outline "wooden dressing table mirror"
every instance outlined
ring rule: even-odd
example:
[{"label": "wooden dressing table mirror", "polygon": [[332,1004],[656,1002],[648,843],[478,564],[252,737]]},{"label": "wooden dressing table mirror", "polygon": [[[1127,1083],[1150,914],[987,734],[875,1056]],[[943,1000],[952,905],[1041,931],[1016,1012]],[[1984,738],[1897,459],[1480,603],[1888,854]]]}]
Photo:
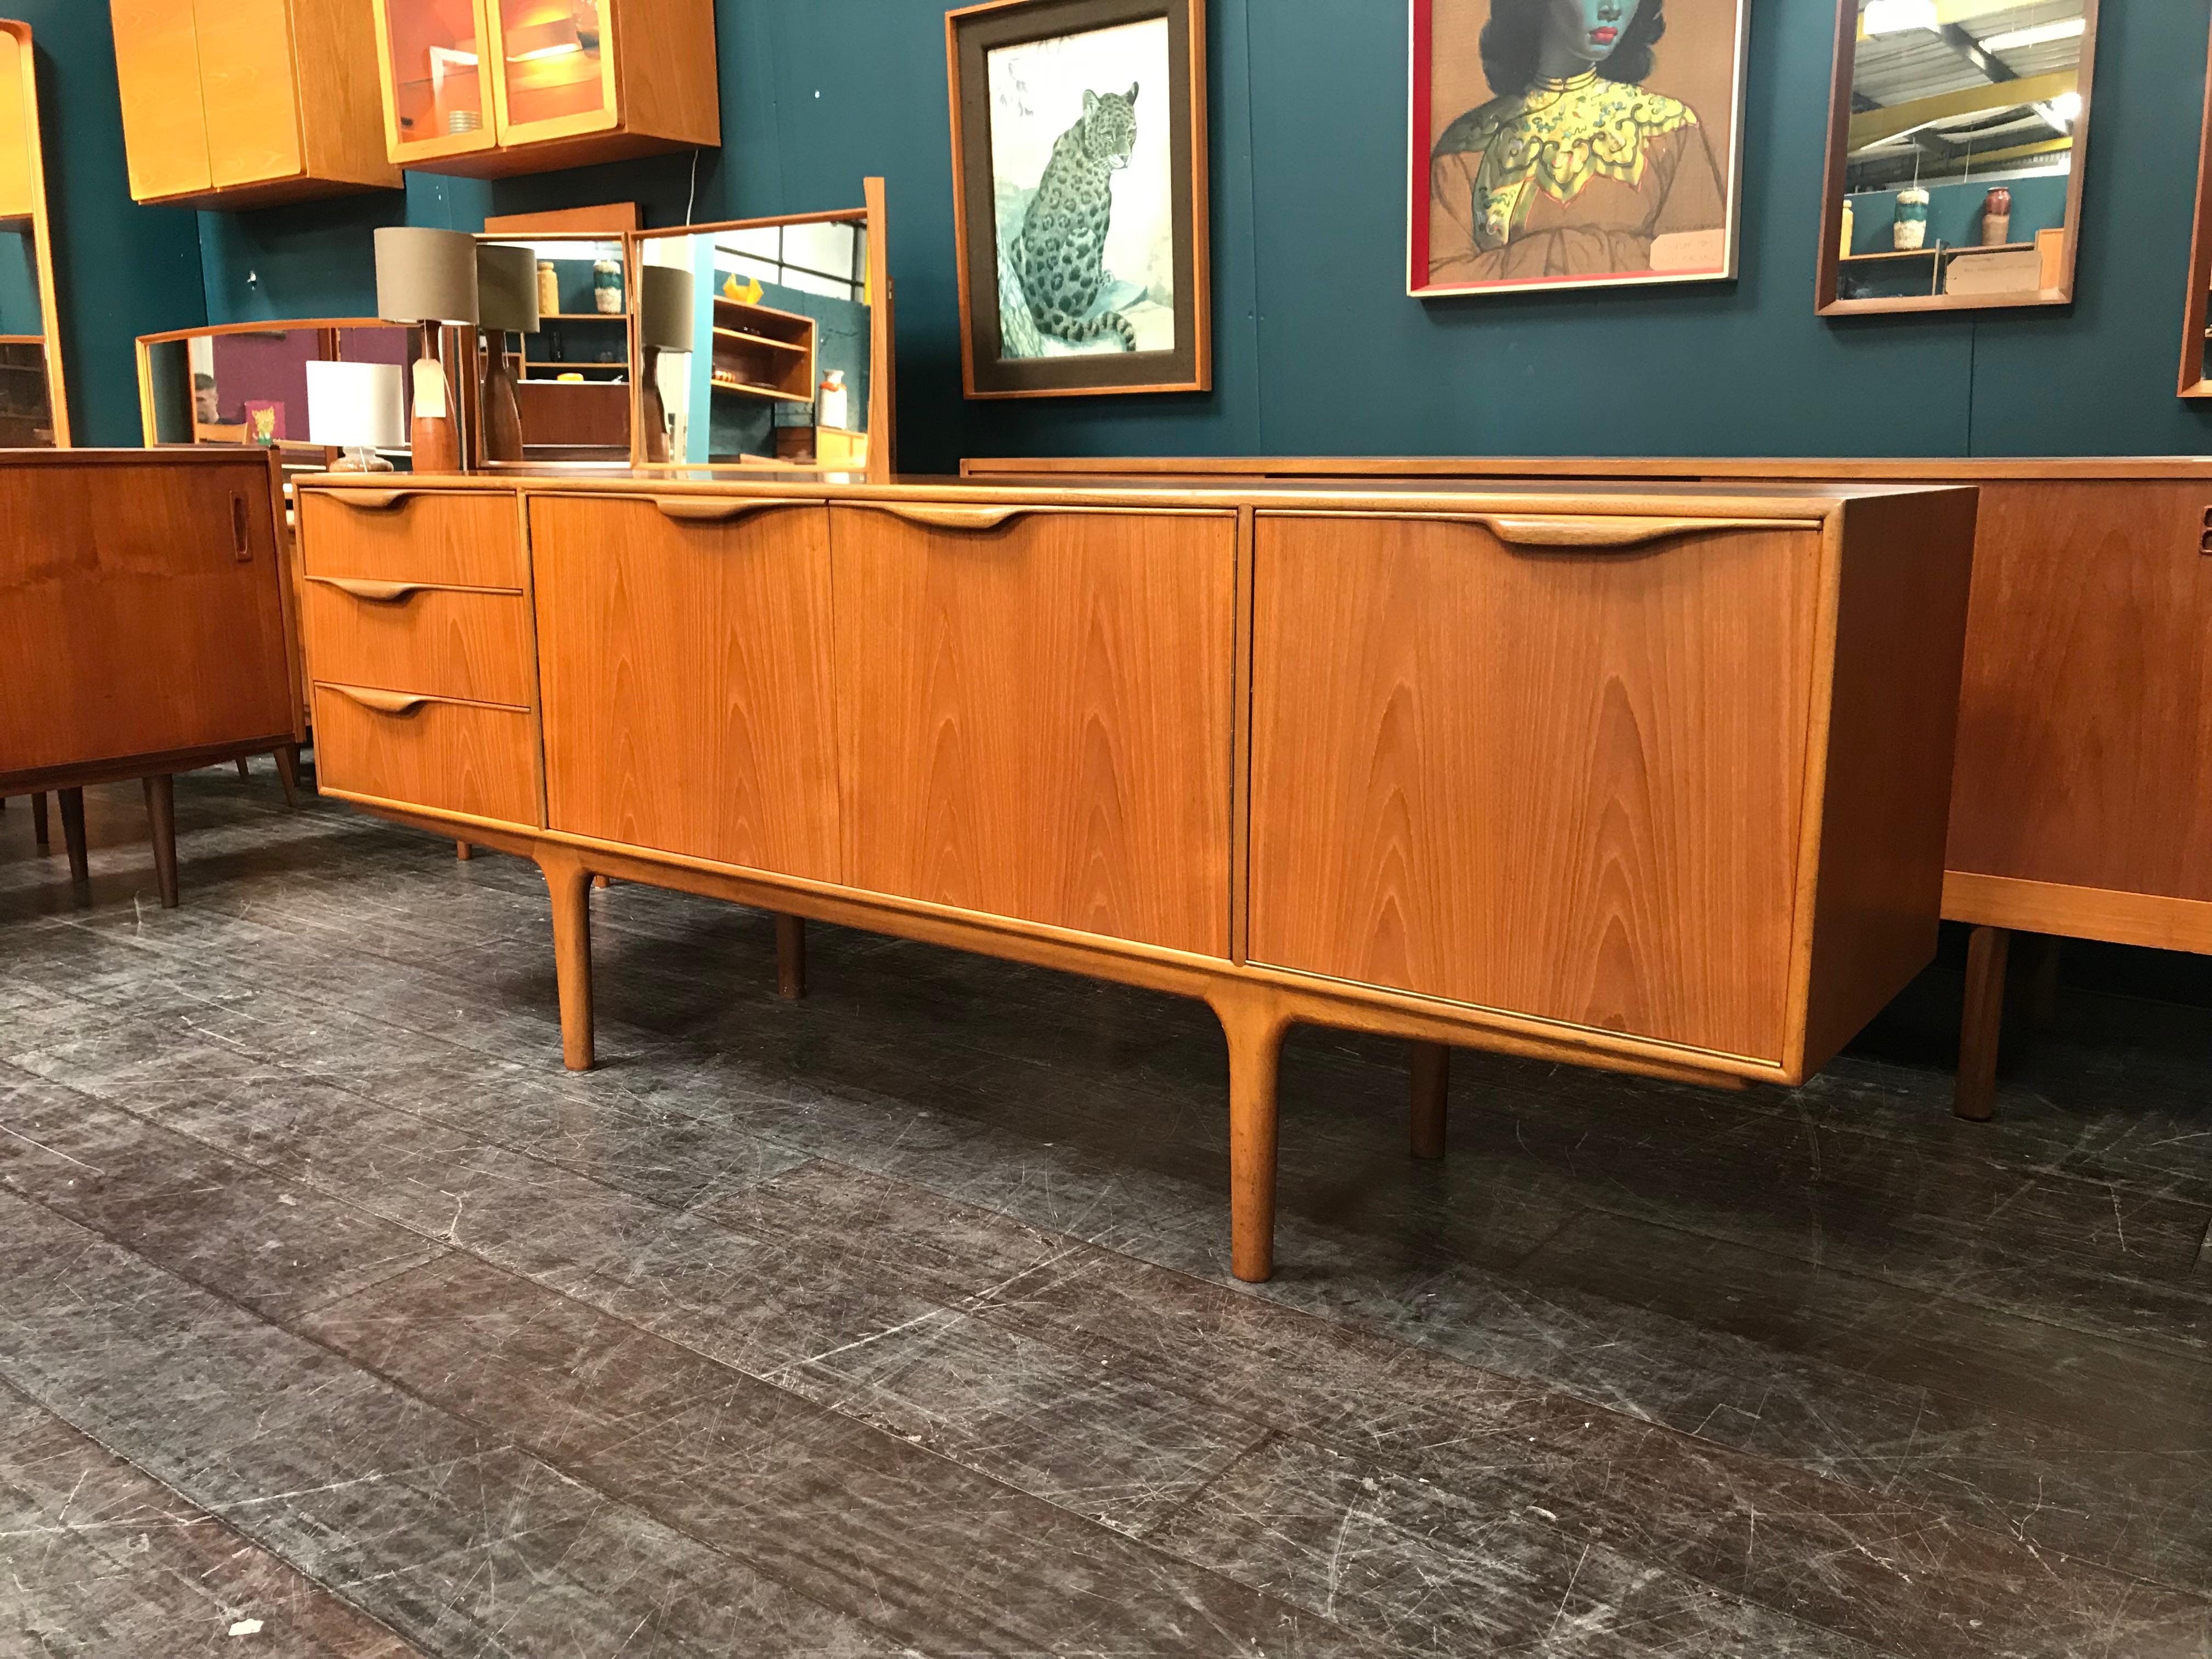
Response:
[{"label": "wooden dressing table mirror", "polygon": [[2072,300],[2100,0],[1839,0],[1828,161],[1816,304],[1820,315],[2061,305]]},{"label": "wooden dressing table mirror", "polygon": [[49,231],[32,31],[26,22],[0,18],[0,447],[67,447],[70,438]]},{"label": "wooden dressing table mirror", "polygon": [[[2212,78],[2208,78],[2188,287],[2178,390],[2182,398],[2212,398]],[[2208,524],[2205,550],[2212,553],[2212,524]],[[2212,61],[2208,61],[2208,77],[2212,77]]]}]

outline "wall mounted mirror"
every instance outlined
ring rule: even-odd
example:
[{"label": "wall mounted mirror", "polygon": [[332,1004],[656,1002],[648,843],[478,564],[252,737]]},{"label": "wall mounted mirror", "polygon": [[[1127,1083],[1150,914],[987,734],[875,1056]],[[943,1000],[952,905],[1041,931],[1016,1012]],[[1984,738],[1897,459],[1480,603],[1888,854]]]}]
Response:
[{"label": "wall mounted mirror", "polygon": [[[627,463],[632,453],[633,283],[623,234],[490,234],[479,239],[487,245],[526,249],[537,261],[538,331],[485,331],[477,349],[489,352],[495,335],[503,343],[520,428],[521,455],[502,459],[535,465],[550,462]],[[474,405],[475,390],[463,393]]]},{"label": "wall mounted mirror", "polygon": [[866,179],[862,209],[638,233],[631,237],[631,266],[639,298],[635,465],[683,466],[763,465],[890,477],[895,465],[891,427],[892,336],[881,179]]},{"label": "wall mounted mirror", "polygon": [[2212,398],[2212,61],[2209,63],[2187,300],[2185,304],[2179,388],[2180,397],[2196,399]]},{"label": "wall mounted mirror", "polygon": [[1840,0],[1818,295],[1820,314],[2054,305],[2071,301],[2100,0]]},{"label": "wall mounted mirror", "polygon": [[32,33],[27,23],[0,18],[0,447],[68,447],[70,440],[50,240]]}]

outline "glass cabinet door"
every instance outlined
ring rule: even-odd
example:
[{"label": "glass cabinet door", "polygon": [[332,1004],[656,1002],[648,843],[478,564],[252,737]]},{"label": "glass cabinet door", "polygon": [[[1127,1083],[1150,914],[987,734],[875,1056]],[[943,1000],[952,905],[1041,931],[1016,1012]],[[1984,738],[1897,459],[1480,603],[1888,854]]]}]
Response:
[{"label": "glass cabinet door", "polygon": [[502,142],[515,143],[607,128],[617,121],[612,70],[613,43],[606,26],[612,0],[489,0],[496,7],[501,40],[500,94]]},{"label": "glass cabinet door", "polygon": [[483,36],[481,0],[378,0],[389,83],[387,90],[395,160],[421,159],[490,148],[495,139],[482,68]]}]

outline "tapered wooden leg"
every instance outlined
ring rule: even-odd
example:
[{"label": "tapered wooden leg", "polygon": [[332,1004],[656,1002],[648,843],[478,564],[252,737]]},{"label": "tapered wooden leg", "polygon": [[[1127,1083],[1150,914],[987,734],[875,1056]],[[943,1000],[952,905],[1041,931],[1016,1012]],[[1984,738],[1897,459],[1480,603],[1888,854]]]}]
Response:
[{"label": "tapered wooden leg", "polygon": [[565,1066],[571,1071],[590,1070],[594,1063],[594,1043],[589,909],[589,875],[573,854],[562,849],[544,848],[537,856],[550,889]]},{"label": "tapered wooden leg", "polygon": [[1267,994],[1246,992],[1225,996],[1213,1006],[1227,1036],[1230,1076],[1231,1268],[1237,1279],[1257,1284],[1272,1277],[1277,1170],[1277,1085],[1281,1043],[1290,1020]]},{"label": "tapered wooden leg", "polygon": [[65,842],[72,880],[79,882],[88,882],[88,860],[83,811],[82,792],[81,788],[65,788],[58,792]]},{"label": "tapered wooden leg", "polygon": [[235,761],[236,774],[240,781],[250,781],[251,772],[248,758],[240,756]]},{"label": "tapered wooden leg", "polygon": [[1411,1068],[1411,1146],[1413,1157],[1422,1159],[1440,1159],[1445,1152],[1450,1050],[1446,1045],[1434,1042],[1415,1042],[1409,1044]]},{"label": "tapered wooden leg", "polygon": [[456,841],[455,844],[457,861],[469,861],[472,859],[473,852],[471,844],[465,841]]},{"label": "tapered wooden leg", "polygon": [[43,851],[50,849],[50,836],[47,797],[44,792],[35,792],[31,795],[34,842],[38,848]]},{"label": "tapered wooden leg", "polygon": [[2062,940],[2055,936],[2039,935],[2033,937],[2026,975],[2021,994],[2021,1012],[2035,1029],[2046,1029],[2056,1021]]},{"label": "tapered wooden leg", "polygon": [[806,993],[806,945],[805,919],[780,914],[776,918],[778,996],[786,1000],[803,999]]},{"label": "tapered wooden leg", "polygon": [[298,802],[299,776],[299,749],[297,745],[287,745],[274,750],[274,760],[288,807],[296,808]]},{"label": "tapered wooden leg", "polygon": [[161,906],[166,908],[178,908],[179,896],[173,809],[173,778],[167,775],[159,775],[141,780],[149,816],[150,836]]},{"label": "tapered wooden leg", "polygon": [[1954,1109],[1959,1117],[1978,1121],[1988,1120],[1993,1113],[1996,1073],[2005,998],[2006,971],[2010,937],[2008,930],[1976,926],[1970,939]]}]

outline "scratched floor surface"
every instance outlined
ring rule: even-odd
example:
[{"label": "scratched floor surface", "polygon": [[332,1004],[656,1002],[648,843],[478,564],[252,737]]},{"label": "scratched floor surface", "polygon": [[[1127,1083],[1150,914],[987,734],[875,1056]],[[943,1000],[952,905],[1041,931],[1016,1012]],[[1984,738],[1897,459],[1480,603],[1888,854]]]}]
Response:
[{"label": "scratched floor surface", "polygon": [[[1302,1031],[1286,1054],[1279,1278],[1255,1290],[1225,1277],[1224,1052],[1204,1011],[1161,998],[819,927],[808,1000],[777,1002],[767,917],[625,884],[594,896],[601,1068],[561,1073],[545,900],[535,872],[315,804],[287,813],[265,761],[248,785],[214,770],[179,781],[185,908],[155,908],[136,788],[92,792],[89,893],[33,851],[26,802],[0,813],[0,1654],[140,1656],[1189,1655],[2200,1656],[2212,1648],[2212,1050],[2203,1012],[2073,991],[2006,1080],[1995,1126],[1958,1125],[1913,1036],[1854,1051],[1810,1088],[1734,1097],[1462,1054],[1444,1164],[1407,1158],[1400,1058],[1390,1045]],[[1939,1033],[1958,984],[1934,975],[1917,1029]]]}]

